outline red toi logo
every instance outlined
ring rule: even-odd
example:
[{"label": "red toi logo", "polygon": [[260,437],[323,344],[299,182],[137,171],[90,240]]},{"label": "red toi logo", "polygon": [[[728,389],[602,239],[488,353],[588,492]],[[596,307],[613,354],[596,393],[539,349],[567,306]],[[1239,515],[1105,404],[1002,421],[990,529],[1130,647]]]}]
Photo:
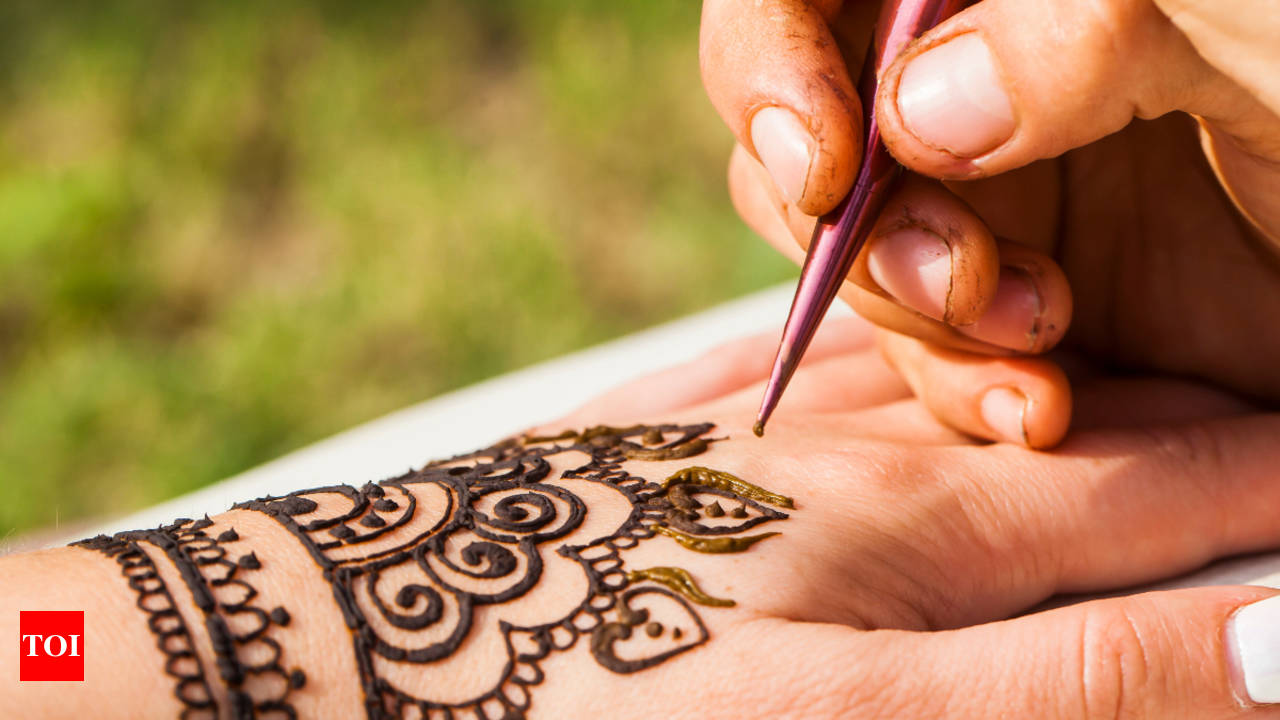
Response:
[{"label": "red toi logo", "polygon": [[84,611],[20,611],[20,681],[84,681]]}]

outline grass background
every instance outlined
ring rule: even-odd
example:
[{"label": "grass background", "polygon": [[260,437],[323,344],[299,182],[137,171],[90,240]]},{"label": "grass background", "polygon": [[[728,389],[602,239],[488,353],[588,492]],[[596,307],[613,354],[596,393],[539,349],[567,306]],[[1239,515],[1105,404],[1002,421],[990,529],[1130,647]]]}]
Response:
[{"label": "grass background", "polygon": [[687,0],[443,0],[432,2],[220,2],[7,0],[0,4],[0,536],[144,505],[206,484],[373,417],[465,384],[631,331],[783,279],[795,272],[735,219],[723,186],[730,138],[701,93],[696,58],[698,3]]}]

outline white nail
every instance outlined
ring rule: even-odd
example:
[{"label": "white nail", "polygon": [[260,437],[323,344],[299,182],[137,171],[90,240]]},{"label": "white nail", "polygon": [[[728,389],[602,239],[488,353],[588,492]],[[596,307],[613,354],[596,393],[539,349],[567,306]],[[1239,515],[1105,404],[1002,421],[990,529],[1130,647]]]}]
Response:
[{"label": "white nail", "polygon": [[1025,417],[1028,403],[1026,395],[1016,389],[1001,387],[987,391],[980,402],[980,413],[985,423],[1006,442],[1029,444],[1025,425]]},{"label": "white nail", "polygon": [[1255,703],[1267,704],[1280,702],[1280,596],[1275,596],[1243,607],[1229,620],[1227,633],[1230,650],[1249,699]]},{"label": "white nail", "polygon": [[797,203],[802,199],[807,182],[816,142],[797,116],[790,111],[779,107],[766,107],[755,113],[751,123],[752,142],[761,161],[778,187],[792,203]]}]

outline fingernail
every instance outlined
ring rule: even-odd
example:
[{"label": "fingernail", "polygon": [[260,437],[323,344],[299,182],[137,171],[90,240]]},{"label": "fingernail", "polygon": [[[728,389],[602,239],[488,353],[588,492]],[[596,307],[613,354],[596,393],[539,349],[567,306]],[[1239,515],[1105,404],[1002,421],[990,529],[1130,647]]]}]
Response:
[{"label": "fingernail", "polygon": [[1228,648],[1232,655],[1232,664],[1245,691],[1252,702],[1263,704],[1280,703],[1280,596],[1274,596],[1246,606],[1238,610],[1228,622]]},{"label": "fingernail", "polygon": [[807,182],[812,155],[816,146],[816,141],[796,115],[788,110],[778,107],[767,107],[755,113],[751,123],[751,137],[757,154],[775,183],[791,202],[797,202],[802,198]]},{"label": "fingernail", "polygon": [[949,247],[937,234],[918,228],[905,228],[877,238],[868,252],[868,271],[874,281],[883,289],[905,305],[933,319],[945,320],[952,279],[951,255]]},{"label": "fingernail", "polygon": [[1039,333],[1043,310],[1041,298],[1031,276],[1021,269],[1006,266],[1001,268],[995,297],[990,308],[979,320],[969,325],[955,327],[958,331],[973,338],[1005,348],[1027,352],[1035,349]]},{"label": "fingernail", "polygon": [[1002,387],[987,391],[980,403],[980,411],[983,420],[990,429],[1002,439],[1024,445],[1028,444],[1025,426],[1025,417],[1027,406],[1027,397],[1013,388]]},{"label": "fingernail", "polygon": [[962,157],[975,157],[998,147],[1012,136],[1015,126],[1012,104],[1004,88],[990,51],[978,34],[968,33],[954,38],[923,53],[910,61],[902,72],[897,93],[898,109],[907,129],[924,143]]}]

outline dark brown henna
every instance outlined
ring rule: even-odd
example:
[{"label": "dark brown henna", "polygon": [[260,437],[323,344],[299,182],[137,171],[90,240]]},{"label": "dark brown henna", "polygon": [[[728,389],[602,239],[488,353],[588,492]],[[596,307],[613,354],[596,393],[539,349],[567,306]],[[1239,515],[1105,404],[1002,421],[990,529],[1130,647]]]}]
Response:
[{"label": "dark brown henna", "polygon": [[[326,487],[238,504],[235,508],[266,513],[292,534],[320,567],[351,635],[367,717],[373,720],[408,717],[490,720],[524,718],[533,689],[543,678],[539,663],[552,651],[569,649],[585,634],[596,662],[616,673],[630,673],[650,668],[707,641],[708,631],[691,603],[729,607],[734,601],[706,594],[686,571],[672,567],[625,570],[622,552],[662,533],[693,549],[739,552],[772,533],[740,535],[749,528],[787,516],[792,501],[720,471],[693,465],[659,482],[629,473],[624,464],[699,456],[709,448],[711,424],[587,428],[545,437],[517,438],[378,483]],[[280,646],[264,634],[268,626],[288,626],[292,617],[283,607],[264,611],[249,604],[255,594],[241,578],[264,564],[253,551],[230,558],[220,545],[241,540],[234,529],[209,537],[207,520],[181,522],[163,529],[88,540],[82,545],[144,545],[172,561],[196,602],[216,656],[218,678],[228,687],[232,718],[247,718],[271,710],[292,718],[294,710],[281,698],[269,706],[239,690],[258,668],[243,664],[225,618],[227,613],[250,613],[258,624],[252,638],[273,648],[270,672],[280,672],[291,690],[306,680],[299,670],[283,673]],[[463,650],[463,642],[481,632],[498,632],[508,653],[492,687],[462,702],[399,688],[384,671],[402,663],[425,671]],[[478,609],[517,602],[540,582],[547,548],[580,567],[587,580],[585,597],[567,614],[534,624],[513,624]],[[588,503],[557,480],[593,482],[622,494],[632,508],[618,527],[585,542],[564,541],[585,523]],[[217,585],[243,583],[247,598],[233,606],[216,602]],[[551,456],[581,452],[589,461],[552,477]]]},{"label": "dark brown henna", "polygon": [[[715,546],[722,552],[744,550],[761,536],[730,537],[756,525],[788,516],[766,504],[791,508],[791,501],[725,473],[698,466],[685,469],[658,484],[623,470],[627,461],[682,459],[706,452],[711,424],[587,428],[548,436],[517,438],[361,489],[338,485],[245,503],[236,507],[270,514],[298,539],[322,568],[352,635],[369,719],[406,717],[522,718],[530,703],[530,687],[541,681],[540,661],[551,651],[569,649],[584,632],[592,635],[591,652],[599,663],[614,672],[629,673],[651,667],[707,641],[707,631],[686,598],[709,605],[733,604],[702,592],[687,572],[674,567],[627,573],[619,553],[668,529]],[[578,496],[551,482],[548,457],[575,450],[590,457],[589,463],[563,472],[561,478],[600,483],[620,492],[633,505],[630,517],[612,533],[583,544],[558,546],[555,553],[579,564],[588,578],[588,595],[570,614],[540,624],[519,626],[499,620],[508,651],[507,666],[495,688],[466,702],[449,702],[407,693],[379,675],[376,666],[387,661],[427,665],[448,659],[474,631],[476,608],[514,602],[538,583],[542,569],[541,546],[563,538],[582,525],[588,508]],[[388,640],[377,626],[422,633],[432,641],[408,648]],[[693,496],[710,495],[734,508],[732,521],[718,503],[708,512]],[[662,610],[676,619],[660,624],[635,602]],[[444,508],[432,515],[420,501],[429,494]],[[384,576],[411,577],[383,590]],[[616,649],[628,646],[625,660]]]},{"label": "dark brown henna", "polygon": [[217,720],[218,711],[210,690],[201,661],[195,651],[192,637],[182,616],[176,607],[173,598],[148,554],[139,546],[137,541],[120,535],[112,537],[102,535],[75,543],[80,547],[101,552],[117,561],[130,586],[137,595],[136,606],[148,615],[147,624],[156,639],[156,646],[165,656],[164,670],[176,680],[174,695],[183,706],[180,717],[184,720]]},{"label": "dark brown henna", "polygon": [[[213,538],[204,532],[213,524],[208,518],[198,520],[181,520],[157,530],[128,532],[81,541],[75,544],[116,558],[139,597],[139,607],[149,612],[148,625],[157,636],[157,646],[167,655],[166,671],[178,679],[177,697],[184,704],[183,719],[217,718],[222,712],[212,697],[205,672],[193,648],[190,632],[153,564],[148,551],[163,553],[182,579],[200,613],[214,654],[219,678],[228,690],[226,714],[235,720],[248,720],[258,717],[297,717],[288,695],[305,684],[305,674],[300,670],[284,671],[281,646],[266,633],[272,625],[286,626],[292,618],[282,606],[266,612],[252,603],[258,593],[241,575],[261,568],[261,561],[253,551],[231,560],[224,545],[241,539],[232,528]],[[154,613],[146,596],[162,594],[166,607]],[[178,669],[188,662],[196,669],[183,674]],[[265,687],[275,687],[277,692],[262,696]],[[261,682],[274,677],[278,682]]]}]

